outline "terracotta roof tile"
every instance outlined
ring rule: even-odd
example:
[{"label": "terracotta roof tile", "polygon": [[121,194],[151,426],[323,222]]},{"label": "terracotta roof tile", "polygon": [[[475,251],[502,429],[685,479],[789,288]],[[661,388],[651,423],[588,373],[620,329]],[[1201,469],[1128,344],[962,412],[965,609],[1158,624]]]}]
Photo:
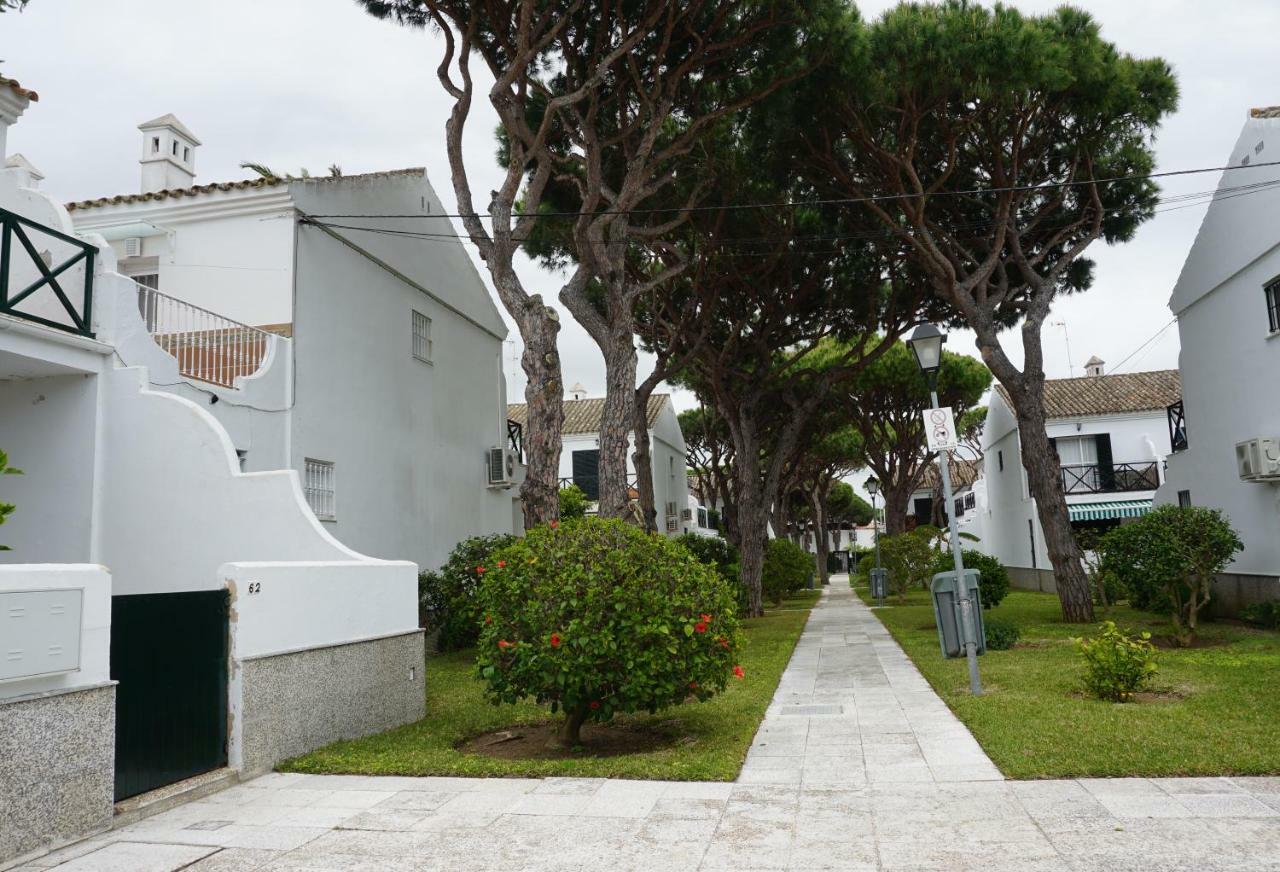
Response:
[{"label": "terracotta roof tile", "polygon": [[[975,460],[955,458],[953,454],[949,464],[949,471],[952,482],[953,490],[957,491],[973,484],[979,476],[982,467]],[[926,469],[919,488],[931,490],[940,487],[940,475],[937,463],[931,463]]]},{"label": "terracotta roof tile", "polygon": [[[604,398],[591,398],[580,400],[564,400],[565,419],[563,433],[567,435],[594,433],[599,432],[604,405]],[[668,394],[652,394],[649,399],[647,409],[647,419],[649,427],[653,427],[660,413],[670,399]],[[519,404],[507,404],[507,418],[527,427],[527,404]]]},{"label": "terracotta roof tile", "polygon": [[[1069,418],[1113,414],[1122,414],[1162,410],[1179,399],[1181,395],[1180,373],[1176,370],[1155,371],[1049,380],[1045,381],[1045,411],[1048,418]],[[1009,397],[1003,386],[997,385],[996,389],[1008,405]]]},{"label": "terracotta roof tile", "polygon": [[422,174],[426,170],[419,167],[396,170],[340,176],[339,177],[321,176],[305,178],[268,178],[262,177],[229,182],[213,183],[177,189],[167,189],[149,193],[128,194],[66,203],[67,211],[79,211],[106,206],[192,197],[219,192],[270,187],[298,182],[310,182],[327,183],[389,176]]},{"label": "terracotta roof tile", "polygon": [[32,102],[39,102],[39,97],[38,92],[22,87],[18,81],[0,75],[0,85],[5,85],[21,96]]},{"label": "terracotta roof tile", "polygon": [[1263,119],[1280,118],[1280,106],[1272,106],[1268,107],[1258,107],[1250,110],[1250,117],[1257,119]]}]

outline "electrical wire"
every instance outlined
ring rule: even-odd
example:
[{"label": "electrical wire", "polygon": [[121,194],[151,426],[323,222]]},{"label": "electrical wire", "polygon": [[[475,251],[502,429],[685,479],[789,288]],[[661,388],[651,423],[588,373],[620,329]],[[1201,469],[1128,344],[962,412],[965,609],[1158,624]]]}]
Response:
[{"label": "electrical wire", "polygon": [[1157,332],[1136,348],[1117,365],[1112,369],[1111,374],[1118,374],[1123,367],[1141,351],[1149,346],[1163,335],[1178,320],[1176,316],[1161,327]]}]

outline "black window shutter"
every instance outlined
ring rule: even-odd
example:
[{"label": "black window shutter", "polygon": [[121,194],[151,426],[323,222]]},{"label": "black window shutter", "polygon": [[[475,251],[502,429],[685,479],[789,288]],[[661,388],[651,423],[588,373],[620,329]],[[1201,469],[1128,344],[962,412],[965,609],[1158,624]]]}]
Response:
[{"label": "black window shutter", "polygon": [[1099,489],[1103,491],[1111,491],[1115,489],[1116,481],[1111,442],[1109,434],[1103,433],[1094,435],[1097,460]]},{"label": "black window shutter", "polygon": [[599,498],[599,449],[590,449],[588,450],[577,450],[572,452],[573,481],[586,495],[591,500],[596,502]]}]

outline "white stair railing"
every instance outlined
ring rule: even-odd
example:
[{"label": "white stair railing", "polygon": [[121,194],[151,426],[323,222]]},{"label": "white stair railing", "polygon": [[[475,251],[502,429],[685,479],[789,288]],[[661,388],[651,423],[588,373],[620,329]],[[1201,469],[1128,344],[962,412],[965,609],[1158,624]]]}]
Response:
[{"label": "white stair railing", "polygon": [[236,378],[255,374],[264,362],[272,335],[266,331],[234,321],[218,314],[167,295],[136,282],[139,311],[153,340],[178,362],[179,372],[187,378],[233,388]]}]

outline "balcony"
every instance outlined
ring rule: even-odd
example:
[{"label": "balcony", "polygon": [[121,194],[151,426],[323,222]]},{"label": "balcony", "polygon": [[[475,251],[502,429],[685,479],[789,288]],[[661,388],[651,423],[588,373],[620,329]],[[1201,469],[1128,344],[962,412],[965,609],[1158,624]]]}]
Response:
[{"label": "balcony", "polygon": [[252,376],[260,370],[266,359],[274,335],[261,329],[242,324],[210,311],[164,294],[143,284],[136,283],[138,308],[148,332],[157,345],[177,361],[179,373],[186,378],[235,389],[237,379]]},{"label": "balcony", "polygon": [[1098,494],[1156,490],[1160,484],[1159,465],[1157,461],[1144,461],[1132,463],[1090,464],[1061,466],[1060,474],[1063,491],[1067,494]]},{"label": "balcony", "polygon": [[[91,325],[94,259],[97,249],[88,243],[4,209],[0,209],[0,313],[85,337],[93,337]],[[77,290],[72,284],[83,286]]]},{"label": "balcony", "polygon": [[1175,453],[1186,450],[1188,446],[1188,439],[1183,401],[1180,399],[1167,407],[1167,412],[1171,451]]},{"label": "balcony", "polygon": [[507,448],[513,452],[520,463],[524,463],[523,440],[523,427],[519,422],[507,418]]},{"label": "balcony", "polygon": [[[599,499],[599,475],[576,475],[576,476],[559,478],[559,487],[563,489],[573,485],[578,486],[593,503]],[[629,473],[627,477],[628,495],[631,500],[639,499],[638,484],[638,479],[635,473]]]}]

